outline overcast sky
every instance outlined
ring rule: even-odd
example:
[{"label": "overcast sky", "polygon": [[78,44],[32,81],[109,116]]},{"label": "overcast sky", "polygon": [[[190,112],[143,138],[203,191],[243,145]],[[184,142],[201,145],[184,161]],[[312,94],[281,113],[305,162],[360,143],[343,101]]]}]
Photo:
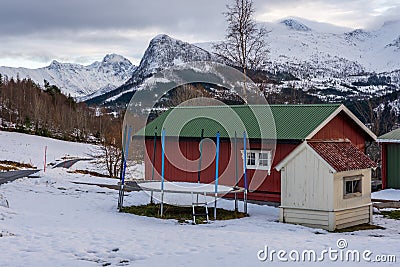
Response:
[{"label": "overcast sky", "polygon": [[[40,67],[47,65],[54,59],[63,62],[71,62],[87,64],[102,59],[106,53],[116,53],[125,56],[137,65],[151,38],[160,33],[164,33],[189,42],[200,42],[223,39],[226,24],[222,13],[229,0],[105,0],[0,0],[0,66]],[[325,22],[352,28],[378,28],[384,21],[400,19],[400,0],[318,0],[314,1],[298,0],[255,0],[256,16],[257,21],[273,21],[292,16],[301,17],[311,20]]]}]

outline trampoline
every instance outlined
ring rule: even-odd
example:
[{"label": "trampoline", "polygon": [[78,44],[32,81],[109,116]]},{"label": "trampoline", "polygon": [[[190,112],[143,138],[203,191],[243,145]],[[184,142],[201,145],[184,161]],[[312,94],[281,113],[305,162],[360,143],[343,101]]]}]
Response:
[{"label": "trampoline", "polygon": [[[163,217],[164,195],[166,193],[191,194],[192,200],[191,205],[193,208],[193,220],[194,224],[196,215],[195,208],[200,206],[205,208],[208,222],[208,204],[214,202],[214,219],[217,219],[217,202],[218,196],[222,196],[231,193],[235,193],[235,210],[237,210],[237,193],[243,192],[244,211],[247,215],[247,199],[248,187],[246,169],[246,157],[243,158],[243,164],[244,188],[237,187],[237,171],[236,174],[236,185],[232,186],[220,185],[218,172],[219,164],[220,132],[216,132],[216,151],[215,176],[214,183],[200,183],[200,172],[202,153],[202,146],[200,149],[199,174],[197,183],[195,182],[181,182],[165,181],[164,171],[165,159],[165,139],[166,133],[165,129],[162,129],[161,140],[162,158],[161,181],[154,181],[154,155],[152,164],[153,162],[152,181],[136,181],[138,187],[142,190],[151,192],[151,198],[150,203],[153,203],[153,192],[160,192],[160,216]],[[123,168],[121,174],[120,192],[119,195],[118,206],[121,210],[123,205],[124,189],[125,185],[124,180],[125,176],[126,162],[127,154],[131,137],[131,133],[132,129],[130,128],[127,133],[127,141],[123,147],[125,148],[123,155]],[[243,133],[244,145],[244,153],[246,154],[246,132]],[[204,202],[199,202],[199,195],[204,196]],[[214,201],[208,201],[207,202],[207,197],[214,197]],[[154,153],[156,148],[156,143],[154,140]],[[236,147],[236,132],[235,134],[235,149]],[[200,137],[203,138],[203,129]],[[197,196],[196,201],[193,195]],[[186,205],[178,205],[179,206],[188,206]]]},{"label": "trampoline", "polygon": [[[169,193],[195,194],[202,194],[211,195],[215,194],[215,184],[207,184],[184,182],[164,182],[164,187],[163,191]],[[137,182],[138,186],[144,191],[161,192],[161,181],[144,181],[140,182]],[[221,185],[219,184],[217,194],[223,194],[243,192],[245,189],[237,187],[232,187]]]}]

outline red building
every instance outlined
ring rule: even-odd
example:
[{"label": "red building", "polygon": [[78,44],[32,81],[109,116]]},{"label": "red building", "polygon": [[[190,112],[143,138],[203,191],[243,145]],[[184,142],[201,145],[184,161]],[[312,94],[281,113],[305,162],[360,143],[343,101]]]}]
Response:
[{"label": "red building", "polygon": [[[238,185],[243,187],[243,130],[245,127],[248,139],[247,154],[247,174],[250,186],[249,199],[264,201],[280,202],[281,182],[281,174],[275,170],[275,166],[304,141],[309,140],[319,141],[330,140],[348,140],[364,153],[366,143],[374,141],[376,137],[361,121],[344,106],[337,104],[325,105],[269,105],[275,126],[266,120],[264,125],[258,125],[253,113],[254,110],[264,111],[266,106],[245,106],[187,107],[174,108],[162,114],[146,126],[145,133],[146,154],[145,161],[145,179],[150,181],[153,171],[154,133],[156,132],[156,147],[154,167],[154,179],[159,181],[161,172],[161,129],[166,129],[165,160],[165,180],[173,181],[197,182],[199,178],[202,183],[213,183],[215,178],[215,145],[211,140],[215,141],[216,131],[221,133],[219,172],[218,172],[220,184],[234,185],[237,177],[239,181]],[[202,139],[202,145],[201,169],[199,173],[200,143]],[[269,129],[267,135],[261,135],[259,127]],[[242,121],[242,125],[232,118],[237,117]],[[238,137],[235,142],[233,130],[234,128]],[[205,139],[200,138],[202,132]]]}]

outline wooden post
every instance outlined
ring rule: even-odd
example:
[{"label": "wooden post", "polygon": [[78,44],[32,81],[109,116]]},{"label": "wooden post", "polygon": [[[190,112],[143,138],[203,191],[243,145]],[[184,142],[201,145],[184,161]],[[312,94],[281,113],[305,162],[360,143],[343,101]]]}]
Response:
[{"label": "wooden post", "polygon": [[47,158],[47,146],[45,146],[44,153],[44,172],[46,172]]}]

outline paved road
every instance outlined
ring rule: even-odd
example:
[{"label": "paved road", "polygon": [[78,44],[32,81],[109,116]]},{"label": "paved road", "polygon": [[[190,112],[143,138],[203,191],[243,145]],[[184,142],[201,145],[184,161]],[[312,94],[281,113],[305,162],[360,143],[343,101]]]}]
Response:
[{"label": "paved road", "polygon": [[40,169],[37,169],[33,170],[19,170],[4,172],[0,172],[0,185],[4,183],[5,183],[16,180],[16,179],[29,176],[40,171]]},{"label": "paved road", "polygon": [[65,168],[69,168],[77,162],[79,161],[90,160],[92,159],[88,159],[86,158],[84,159],[73,159],[64,161],[59,163],[52,167],[55,168],[61,168],[59,167]]}]

